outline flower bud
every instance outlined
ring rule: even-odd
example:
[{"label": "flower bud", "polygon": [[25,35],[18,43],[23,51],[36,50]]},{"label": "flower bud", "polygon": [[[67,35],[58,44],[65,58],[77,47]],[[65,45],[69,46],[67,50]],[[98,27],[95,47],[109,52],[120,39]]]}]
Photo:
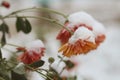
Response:
[{"label": "flower bud", "polygon": [[10,3],[6,1],[4,1],[0,4],[6,8],[9,8],[10,7]]},{"label": "flower bud", "polygon": [[51,64],[55,61],[53,57],[49,57],[48,62]]},{"label": "flower bud", "polygon": [[64,61],[66,65],[67,69],[70,69],[74,67],[76,65],[74,63],[69,60],[65,61]]}]

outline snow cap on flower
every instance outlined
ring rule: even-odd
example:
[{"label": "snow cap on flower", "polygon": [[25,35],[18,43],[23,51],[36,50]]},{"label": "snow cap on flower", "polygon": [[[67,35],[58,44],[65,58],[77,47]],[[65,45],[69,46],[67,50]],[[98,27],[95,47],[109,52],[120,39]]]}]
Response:
[{"label": "snow cap on flower", "polygon": [[92,33],[93,32],[84,27],[79,27],[74,33],[69,40],[69,43],[74,43],[78,40],[80,40],[78,39],[84,40],[95,43],[95,35]]},{"label": "snow cap on flower", "polygon": [[59,50],[59,52],[62,52],[64,56],[71,57],[73,55],[84,54],[94,49],[96,49],[97,45],[95,43],[95,35],[92,33],[93,32],[84,27],[79,27],[74,33],[69,40],[69,42],[63,45]]},{"label": "snow cap on flower", "polygon": [[82,12],[77,12],[70,15],[69,14],[68,20],[69,22],[75,25],[84,24],[86,24],[90,26],[95,22],[95,19],[90,15],[85,12],[80,11]]},{"label": "snow cap on flower", "polygon": [[79,12],[71,14],[68,18],[68,20],[70,24],[74,24],[76,27],[78,24],[79,28],[81,23],[83,25],[84,23],[84,27],[92,28],[90,29],[94,31],[92,32],[94,32],[96,36],[103,34],[105,34],[105,29],[103,25],[99,22],[96,20],[90,15],[85,12]]},{"label": "snow cap on flower", "polygon": [[[73,32],[75,32],[77,28],[81,27],[85,27],[89,29],[89,30],[93,30],[93,27],[91,26],[93,26],[95,22],[97,22],[93,17],[88,14],[84,12],[76,12],[78,13],[74,13],[68,16],[68,21],[64,23],[66,24],[64,26]],[[57,36],[57,39],[61,41],[62,45],[63,44],[67,43],[70,37],[71,37],[71,33],[65,29],[62,29]]]},{"label": "snow cap on flower", "polygon": [[26,44],[25,48],[19,47],[21,48],[16,48],[20,51],[24,51],[19,57],[18,59],[25,64],[31,64],[32,63],[40,60],[43,55],[44,57],[44,51],[45,49],[44,45],[41,40],[37,40],[33,41],[29,43]]},{"label": "snow cap on flower", "polygon": [[[40,40],[36,40],[34,41],[33,41],[29,43],[26,44],[26,49],[29,50],[39,51],[38,52],[38,53],[42,50],[38,48],[44,48],[44,45],[42,41]],[[37,50],[37,49],[38,49],[39,50]]]},{"label": "snow cap on flower", "polygon": [[93,31],[96,36],[105,34],[105,26],[104,28],[103,24],[100,23],[95,21],[95,23],[91,26],[93,27]]}]

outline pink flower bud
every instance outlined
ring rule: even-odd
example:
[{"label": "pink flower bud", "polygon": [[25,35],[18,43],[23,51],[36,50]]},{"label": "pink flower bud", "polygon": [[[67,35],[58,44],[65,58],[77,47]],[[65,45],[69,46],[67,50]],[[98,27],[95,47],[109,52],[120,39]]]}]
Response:
[{"label": "pink flower bud", "polygon": [[6,1],[4,1],[0,4],[3,6],[7,8],[10,8],[10,3]]},{"label": "pink flower bud", "polygon": [[18,57],[19,61],[23,62],[25,64],[31,64],[32,63],[40,60],[43,55],[44,57],[44,53],[45,49],[44,45],[41,40],[34,40],[36,41],[32,41],[32,42],[27,44],[25,47],[26,48],[17,48],[17,50],[21,51],[20,50],[24,52]]}]

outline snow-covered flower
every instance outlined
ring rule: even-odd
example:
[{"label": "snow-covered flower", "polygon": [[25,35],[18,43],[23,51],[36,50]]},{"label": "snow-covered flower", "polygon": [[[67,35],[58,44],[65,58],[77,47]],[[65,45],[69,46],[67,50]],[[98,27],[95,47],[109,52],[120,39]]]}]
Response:
[{"label": "snow-covered flower", "polygon": [[59,50],[59,52],[63,52],[63,55],[69,57],[73,55],[77,55],[82,53],[86,53],[90,51],[91,50],[96,49],[97,45],[95,43],[95,36],[92,31],[91,31],[84,27],[79,27],[71,37],[68,42],[69,43],[64,44]]},{"label": "snow-covered flower", "polygon": [[19,60],[25,64],[30,64],[37,61],[41,59],[42,55],[43,57],[44,55],[45,48],[44,45],[41,40],[36,40],[31,42],[30,42],[27,44],[26,44],[25,48],[21,47],[17,48],[17,50],[22,51],[24,52],[18,57]]},{"label": "snow-covered flower", "polygon": [[[73,32],[73,35],[68,31],[66,29],[62,29],[60,33],[58,34],[57,39],[58,39],[63,43],[61,44],[65,44],[59,49],[59,52],[63,52],[63,55],[69,57],[73,55],[76,55],[84,53],[84,54],[92,50],[96,49],[99,44],[104,41],[105,37],[105,29],[103,25],[97,21],[91,16],[88,14],[84,12],[79,12],[72,14],[68,17],[68,22],[64,25]],[[69,37],[68,35],[69,33]]]},{"label": "snow-covered flower", "polygon": [[[72,31],[73,32],[74,32],[80,27],[84,27],[88,28],[88,29],[93,31],[96,37],[96,41],[98,44],[103,41],[104,41],[105,37],[104,32],[105,34],[105,30],[103,25],[97,21],[91,16],[88,14],[84,12],[76,12],[78,13],[74,13],[68,16],[68,20],[69,21],[65,22],[65,27]],[[62,44],[64,44],[68,42],[70,37],[72,36],[70,32],[68,30],[64,29],[62,29],[57,36],[57,39],[61,41]]]}]

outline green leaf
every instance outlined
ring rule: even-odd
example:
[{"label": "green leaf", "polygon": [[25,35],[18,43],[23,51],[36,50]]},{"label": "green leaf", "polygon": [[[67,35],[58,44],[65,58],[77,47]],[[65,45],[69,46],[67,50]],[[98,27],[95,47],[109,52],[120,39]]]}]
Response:
[{"label": "green leaf", "polygon": [[23,18],[19,17],[17,17],[16,26],[17,32],[22,31],[25,26]]},{"label": "green leaf", "polygon": [[12,80],[27,80],[25,76],[26,75],[15,73],[17,72],[11,71],[11,76]]},{"label": "green leaf", "polygon": [[2,52],[0,48],[0,59],[2,59]]},{"label": "green leaf", "polygon": [[53,57],[49,57],[48,61],[51,65],[55,60]]},{"label": "green leaf", "polygon": [[35,68],[36,68],[40,67],[44,65],[44,61],[43,60],[39,60],[39,61],[33,63],[28,66]]},{"label": "green leaf", "polygon": [[3,47],[6,43],[5,33],[3,32],[2,38],[1,41],[1,46]]},{"label": "green leaf", "polygon": [[9,28],[7,24],[3,22],[0,26],[0,31],[2,31],[4,33],[9,33]]},{"label": "green leaf", "polygon": [[25,24],[23,31],[23,32],[27,34],[27,33],[31,32],[32,28],[30,23],[26,18],[25,21],[24,20]]},{"label": "green leaf", "polygon": [[62,61],[63,58],[62,57],[58,55],[58,59],[59,57]]},{"label": "green leaf", "polygon": [[1,40],[1,46],[3,47],[6,43],[5,33],[9,33],[9,29],[7,24],[4,22],[0,25],[0,32],[1,30],[3,34]]},{"label": "green leaf", "polygon": [[19,17],[17,17],[16,26],[17,32],[22,31],[27,34],[27,33],[31,32],[32,28],[30,22],[25,18],[26,19]]},{"label": "green leaf", "polygon": [[67,68],[70,69],[74,67],[76,65],[74,63],[69,60],[65,61],[64,61],[66,65]]},{"label": "green leaf", "polygon": [[4,78],[0,77],[0,80],[6,80]]}]

